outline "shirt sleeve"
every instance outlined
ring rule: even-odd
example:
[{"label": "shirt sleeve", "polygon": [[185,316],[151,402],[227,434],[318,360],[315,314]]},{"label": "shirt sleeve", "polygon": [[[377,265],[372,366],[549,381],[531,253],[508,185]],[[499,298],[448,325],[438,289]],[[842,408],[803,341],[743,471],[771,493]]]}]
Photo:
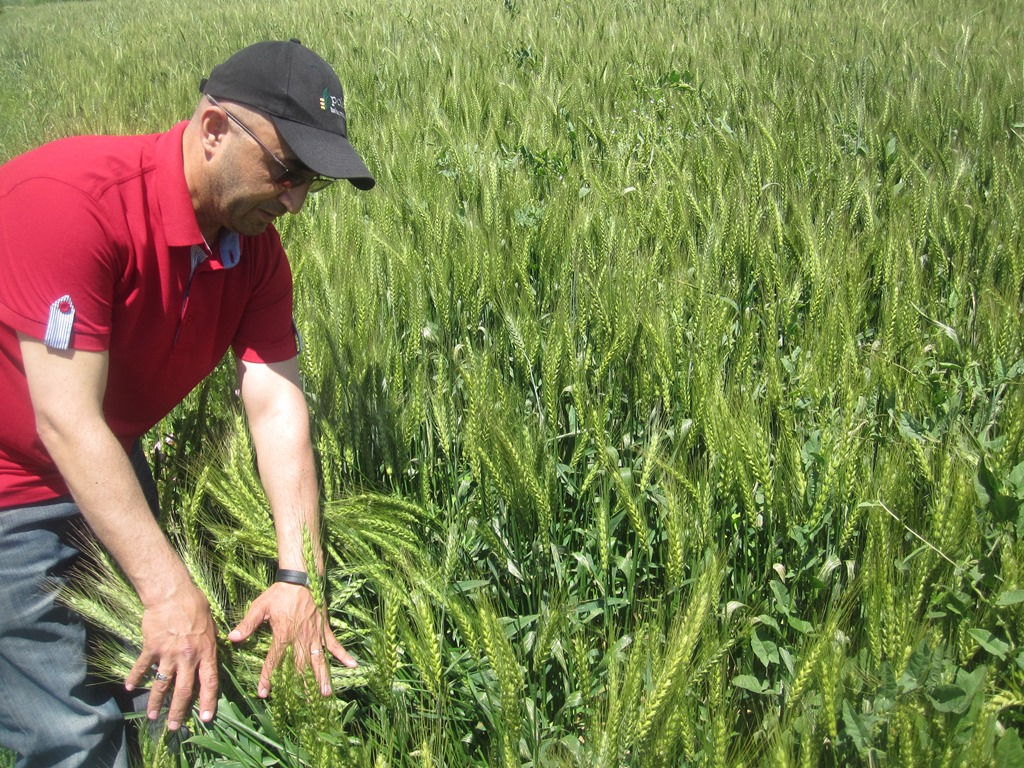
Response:
[{"label": "shirt sleeve", "polygon": [[253,287],[232,346],[235,355],[245,362],[266,363],[280,362],[294,357],[298,352],[293,322],[293,291],[291,270],[276,230],[269,228],[261,237],[247,238],[248,252],[244,257],[254,265]]},{"label": "shirt sleeve", "polygon": [[34,178],[18,184],[0,198],[0,321],[17,331],[38,339],[45,339],[52,308],[58,306],[67,297],[63,310],[73,307],[69,347],[89,351],[102,351],[108,349],[118,250],[101,212],[93,200],[79,190],[59,180],[48,178]]}]

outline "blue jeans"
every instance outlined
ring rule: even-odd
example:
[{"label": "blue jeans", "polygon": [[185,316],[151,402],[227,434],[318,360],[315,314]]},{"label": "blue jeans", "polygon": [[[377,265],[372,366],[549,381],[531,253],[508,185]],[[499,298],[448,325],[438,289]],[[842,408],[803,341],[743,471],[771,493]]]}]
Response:
[{"label": "blue jeans", "polygon": [[18,753],[16,768],[74,768],[92,766],[127,768],[123,717],[109,687],[92,678],[87,662],[86,626],[80,617],[55,599],[54,587],[64,582],[79,553],[71,542],[76,529],[80,531],[81,517],[73,502],[55,503],[0,510],[0,710],[0,743]]},{"label": "blue jeans", "polygon": [[[81,617],[55,599],[55,589],[63,585],[80,553],[73,542],[87,529],[77,507],[69,498],[47,503],[15,508],[0,508],[0,744],[18,753],[16,768],[127,768],[128,762],[124,719],[112,684],[99,681],[92,674],[87,659],[87,629]],[[155,507],[155,488],[142,450],[138,444],[130,457],[151,505]]]}]

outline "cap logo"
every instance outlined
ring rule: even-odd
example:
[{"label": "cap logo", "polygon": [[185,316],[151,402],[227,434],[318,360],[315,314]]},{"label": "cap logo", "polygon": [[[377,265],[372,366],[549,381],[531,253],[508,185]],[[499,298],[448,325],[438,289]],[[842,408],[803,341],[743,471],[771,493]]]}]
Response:
[{"label": "cap logo", "polygon": [[320,98],[320,109],[323,111],[329,111],[333,114],[340,117],[345,118],[343,98],[330,95],[328,89],[325,88]]}]

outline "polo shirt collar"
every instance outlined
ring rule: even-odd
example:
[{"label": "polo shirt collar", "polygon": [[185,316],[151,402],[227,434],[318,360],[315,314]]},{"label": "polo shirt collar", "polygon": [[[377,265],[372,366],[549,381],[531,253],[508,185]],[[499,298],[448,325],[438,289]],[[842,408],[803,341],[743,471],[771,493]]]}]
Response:
[{"label": "polo shirt collar", "polygon": [[188,121],[182,121],[158,137],[155,152],[156,184],[165,238],[168,246],[190,246],[204,242],[196,217],[191,198],[185,179],[182,140]]}]

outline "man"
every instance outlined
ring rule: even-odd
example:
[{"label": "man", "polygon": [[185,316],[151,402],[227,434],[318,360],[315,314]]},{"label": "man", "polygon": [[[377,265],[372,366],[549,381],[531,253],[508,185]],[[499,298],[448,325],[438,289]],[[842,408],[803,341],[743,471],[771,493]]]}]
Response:
[{"label": "man", "polygon": [[307,587],[304,539],[310,535],[319,554],[318,491],[292,321],[292,277],[272,221],[285,213],[299,213],[307,196],[339,178],[368,190],[375,180],[348,141],[341,84],[330,65],[295,40],[256,43],[213,69],[192,118],[157,136],[77,137],[54,142],[0,165],[0,501],[0,743],[19,753],[17,766],[125,766],[123,719],[110,694],[87,677],[85,626],[52,595],[77,555],[68,533],[82,518],[128,577],[143,603],[142,650],[125,682],[128,692],[150,683],[147,711],[152,720],[167,706],[167,728],[179,729],[196,697],[201,720],[212,719],[217,701],[216,634],[207,601],[161,531],[144,496],[148,470],[137,440],[214,368],[230,346],[236,357],[241,392],[276,528],[278,580],[256,600],[228,639],[241,643],[263,623],[269,624],[273,641],[258,683],[260,696],[268,696],[272,671],[289,645],[301,665],[311,665],[323,695],[331,694],[328,652],[348,667],[356,664],[336,639]]}]

